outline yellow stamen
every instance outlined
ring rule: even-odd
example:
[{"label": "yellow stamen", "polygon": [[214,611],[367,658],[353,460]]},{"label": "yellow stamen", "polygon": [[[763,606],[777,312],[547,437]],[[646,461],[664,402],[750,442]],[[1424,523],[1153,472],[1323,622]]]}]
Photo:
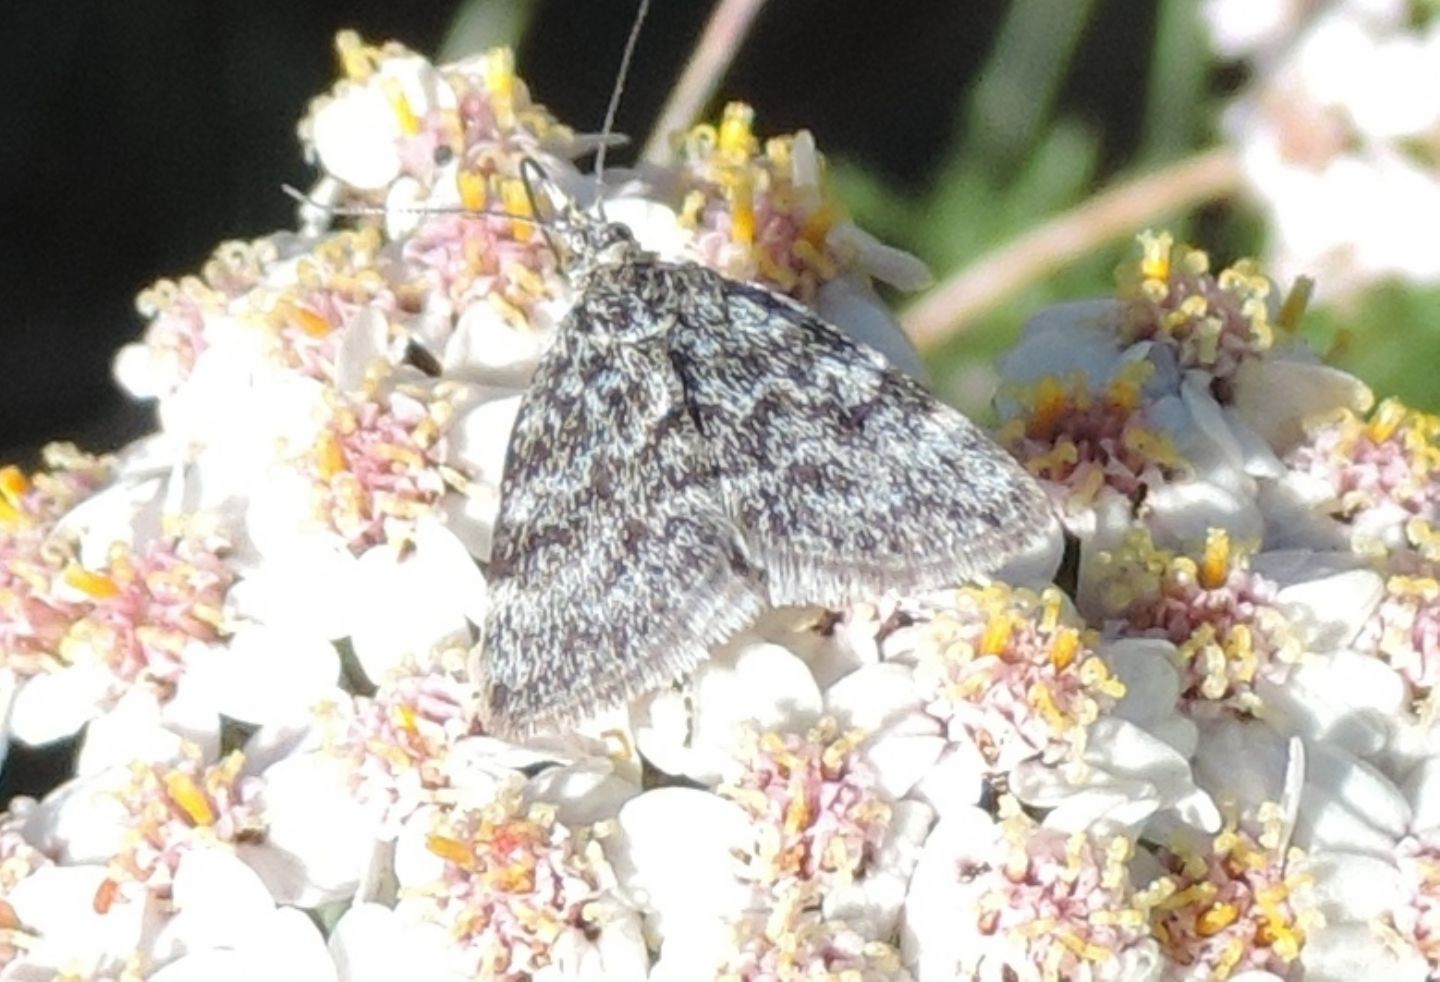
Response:
[{"label": "yellow stamen", "polygon": [[490,50],[486,55],[483,64],[483,85],[495,98],[508,100],[513,97],[516,82],[514,53],[507,45]]},{"label": "yellow stamen", "polygon": [[1203,937],[1211,937],[1219,933],[1232,924],[1238,919],[1239,911],[1233,904],[1219,903],[1211,906],[1197,916],[1195,925],[1196,933]]},{"label": "yellow stamen", "polygon": [[1405,421],[1407,410],[1403,403],[1396,399],[1387,399],[1377,407],[1367,427],[1367,434],[1374,443],[1381,443],[1390,439]]},{"label": "yellow stamen", "polygon": [[[508,214],[530,218],[533,214],[529,195],[523,182],[516,179],[508,179],[501,183],[500,191],[503,210]],[[513,223],[513,235],[518,242],[529,242],[534,233],[534,228],[527,223]]]},{"label": "yellow stamen", "polygon": [[191,776],[181,771],[172,771],[164,775],[164,782],[167,794],[171,800],[191,821],[194,826],[211,826],[216,822],[216,816],[210,801],[203,790]]},{"label": "yellow stamen", "polygon": [[1140,266],[1142,275],[1147,279],[1168,280],[1171,272],[1171,260],[1173,245],[1173,236],[1167,232],[1156,233],[1148,231],[1138,236],[1143,252]]},{"label": "yellow stamen", "polygon": [[731,213],[731,240],[738,244],[747,245],[753,244],[756,228],[756,219],[753,203],[753,182],[748,174],[737,175],[730,187],[728,196]]},{"label": "yellow stamen", "polygon": [[742,160],[747,159],[757,152],[758,144],[753,133],[754,110],[748,105],[738,101],[727,104],[723,110],[722,119],[717,136],[717,148],[721,155]]},{"label": "yellow stamen", "polygon": [[1000,612],[991,616],[987,623],[979,648],[979,653],[986,655],[1003,653],[1011,638],[1014,627],[1014,617],[1008,613]]},{"label": "yellow stamen", "polygon": [[336,34],[335,45],[340,61],[342,70],[346,77],[355,81],[360,81],[368,77],[373,71],[372,49],[365,45],[357,32],[350,30],[342,30]]},{"label": "yellow stamen", "polygon": [[488,196],[486,179],[484,175],[473,170],[462,169],[456,172],[456,184],[461,203],[465,209],[476,211],[483,210],[487,202]]},{"label": "yellow stamen", "polygon": [[326,433],[321,435],[313,451],[313,458],[322,479],[329,480],[346,469],[346,462],[344,454],[339,442],[332,433]]},{"label": "yellow stamen", "polygon": [[389,76],[381,81],[381,87],[404,134],[413,136],[420,132],[421,122],[410,103],[399,80]]}]

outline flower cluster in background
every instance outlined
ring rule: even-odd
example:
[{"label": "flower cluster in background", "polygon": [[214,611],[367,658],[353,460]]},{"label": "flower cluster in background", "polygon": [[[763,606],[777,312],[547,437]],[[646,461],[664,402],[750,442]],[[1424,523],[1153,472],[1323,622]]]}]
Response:
[{"label": "flower cluster in background", "polygon": [[997,439],[1044,483],[1072,543],[993,582],[827,610],[774,610],[719,650],[687,680],[581,729],[510,743],[485,733],[470,672],[506,443],[528,376],[573,297],[531,216],[519,163],[532,158],[579,203],[598,199],[648,247],[789,293],[913,372],[919,364],[870,282],[919,287],[925,270],[848,220],[809,133],[760,140],[746,106],[679,136],[674,162],[616,173],[603,188],[573,163],[594,145],[533,102],[506,49],[440,67],[401,47],[340,37],[344,79],[310,106],[299,133],[322,174],[293,231],[221,246],[198,275],[158,283],[139,298],[149,327],[115,362],[123,387],[158,404],[158,431],[104,458],[56,445],[34,473],[0,468],[0,678],[8,739],[34,745],[79,736],[73,777],[41,800],[15,799],[0,824],[3,971],[17,977],[573,979],[1278,979],[1425,978],[1439,972],[1440,755],[1432,690],[1440,678],[1440,419],[1387,399],[1321,360],[1298,337],[1310,285],[1281,286],[1253,261],[1216,270],[1205,253],[1147,233],[1110,297],[1045,310],[1003,360]]},{"label": "flower cluster in background", "polygon": [[1255,79],[1227,111],[1224,128],[1240,155],[1247,182],[1267,213],[1274,272],[1284,278],[1305,273],[1317,276],[1329,296],[1350,294],[1380,279],[1395,278],[1430,283],[1440,280],[1440,260],[1420,232],[1440,219],[1440,177],[1434,154],[1440,123],[1440,22],[1413,8],[1428,6],[1400,0],[1348,0],[1324,5],[1282,0],[1260,6],[1236,0],[1208,0],[1203,9],[1217,55],[1252,66]]}]

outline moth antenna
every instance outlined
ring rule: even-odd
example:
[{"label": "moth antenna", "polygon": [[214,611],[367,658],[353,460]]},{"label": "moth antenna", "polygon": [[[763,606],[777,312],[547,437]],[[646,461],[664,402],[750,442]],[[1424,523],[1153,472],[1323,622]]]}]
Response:
[{"label": "moth antenna", "polygon": [[[463,205],[445,206],[416,205],[412,206],[336,205],[320,201],[308,195],[292,185],[282,184],[281,189],[285,194],[303,205],[337,217],[384,217],[395,212],[426,215],[457,214],[500,217],[541,228],[549,240],[549,229],[545,223],[537,218],[497,210],[469,208]],[[525,184],[529,196],[529,183]]]},{"label": "moth antenna", "polygon": [[[641,0],[624,48],[615,83],[602,125],[601,138],[595,161],[595,177],[597,185],[603,188],[604,165],[608,143],[625,85],[633,55],[638,42],[639,35],[650,6],[650,0]],[[603,197],[602,193],[597,199],[597,210],[604,219]]]}]

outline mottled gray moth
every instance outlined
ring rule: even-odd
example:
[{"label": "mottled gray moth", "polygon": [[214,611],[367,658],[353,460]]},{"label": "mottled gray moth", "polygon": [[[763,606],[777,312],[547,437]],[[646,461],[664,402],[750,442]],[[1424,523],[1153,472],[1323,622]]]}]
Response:
[{"label": "mottled gray moth", "polygon": [[556,215],[547,223],[577,298],[532,377],[509,442],[489,568],[490,597],[478,670],[491,732],[514,735],[569,724],[676,681],[770,605],[837,605],[887,592],[938,589],[990,573],[1043,537],[1052,524],[1046,496],[1032,478],[966,418],[796,301],[692,263],[662,261],[640,249],[626,227],[583,214],[559,193],[531,167],[531,194]]},{"label": "mottled gray moth", "polygon": [[533,376],[509,442],[489,573],[491,586],[481,668],[491,731],[516,734],[575,722],[681,677],[770,605],[832,605],[885,593],[940,588],[992,572],[1047,532],[1051,517],[1044,493],[1029,475],[969,421],[870,350],[789,298],[688,262],[664,262],[641,250],[625,227],[587,217],[568,205],[553,227],[578,298]]}]

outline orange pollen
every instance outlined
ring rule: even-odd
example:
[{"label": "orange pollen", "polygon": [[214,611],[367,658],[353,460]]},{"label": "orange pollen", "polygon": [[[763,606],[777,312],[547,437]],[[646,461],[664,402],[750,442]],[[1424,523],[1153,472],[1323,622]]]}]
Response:
[{"label": "orange pollen", "polygon": [[1204,557],[1199,565],[1198,576],[1201,586],[1206,589],[1215,589],[1223,585],[1229,576],[1231,551],[1228,533],[1222,529],[1211,529],[1207,535]]},{"label": "orange pollen", "polygon": [[66,570],[64,576],[67,584],[94,599],[101,600],[113,598],[120,593],[120,587],[113,579],[105,575],[88,571],[77,565],[72,564]]},{"label": "orange pollen", "polygon": [[1007,613],[1000,613],[991,617],[987,623],[979,648],[979,653],[983,655],[1002,654],[1010,641],[1014,626],[1014,618]]},{"label": "orange pollen", "polygon": [[[529,196],[524,183],[518,180],[507,180],[502,182],[500,190],[503,209],[507,214],[528,218],[533,215]],[[512,223],[514,239],[520,242],[528,242],[534,234],[534,227],[526,223]]]},{"label": "orange pollen", "polygon": [[1026,427],[1027,435],[1034,439],[1047,442],[1053,439],[1061,421],[1071,410],[1071,402],[1063,386],[1058,379],[1047,377],[1038,384],[1034,400],[1034,407]]},{"label": "orange pollen", "polygon": [[531,893],[535,888],[534,861],[519,860],[487,871],[484,879],[490,886],[508,893]]},{"label": "orange pollen", "polygon": [[416,732],[416,714],[409,706],[401,705],[395,705],[392,710],[393,721],[397,727],[411,733]]},{"label": "orange pollen", "polygon": [[291,302],[283,302],[282,309],[287,321],[295,326],[308,336],[316,338],[324,337],[330,333],[333,327],[329,320],[309,307]]},{"label": "orange pollen", "polygon": [[181,771],[173,771],[166,774],[163,779],[166,791],[171,800],[195,826],[212,826],[216,820],[216,815],[208,797],[191,776]]},{"label": "orange pollen", "polygon": [[18,505],[19,500],[29,489],[30,483],[24,473],[17,467],[13,465],[8,465],[0,469],[0,496],[13,505]]},{"label": "orange pollen", "polygon": [[1219,933],[1237,920],[1240,912],[1234,905],[1226,903],[1217,903],[1208,908],[1196,917],[1195,927],[1196,933],[1202,937],[1211,937]]},{"label": "orange pollen", "polygon": [[808,802],[803,795],[793,800],[786,810],[784,826],[787,832],[793,834],[807,827],[812,819]]},{"label": "orange pollen", "polygon": [[484,175],[472,170],[459,170],[456,175],[457,190],[462,204],[468,210],[480,211],[485,207],[488,196],[486,179]]},{"label": "orange pollen", "polygon": [[753,184],[747,175],[738,177],[730,187],[729,203],[731,210],[731,240],[738,244],[750,245],[754,242],[756,227],[756,218],[753,206]]},{"label": "orange pollen", "polygon": [[825,201],[819,208],[807,216],[799,232],[799,238],[818,250],[824,249],[829,232],[839,218],[839,210],[833,202]]},{"label": "orange pollen", "polygon": [[1050,659],[1053,666],[1058,670],[1065,670],[1073,663],[1080,648],[1080,641],[1079,632],[1072,628],[1063,628],[1058,631],[1050,649]]},{"label": "orange pollen", "polygon": [[426,847],[433,854],[466,870],[474,869],[476,864],[476,856],[471,846],[458,840],[436,834],[430,834],[426,840]]},{"label": "orange pollen", "polygon": [[323,479],[328,480],[347,469],[344,453],[338,441],[332,433],[324,433],[320,437],[313,451],[314,459]]},{"label": "orange pollen", "polygon": [[[120,883],[112,877],[107,877],[97,888],[92,901],[92,908],[95,913],[103,915],[108,913],[118,896]],[[14,913],[7,903],[6,907],[13,917]]]}]

